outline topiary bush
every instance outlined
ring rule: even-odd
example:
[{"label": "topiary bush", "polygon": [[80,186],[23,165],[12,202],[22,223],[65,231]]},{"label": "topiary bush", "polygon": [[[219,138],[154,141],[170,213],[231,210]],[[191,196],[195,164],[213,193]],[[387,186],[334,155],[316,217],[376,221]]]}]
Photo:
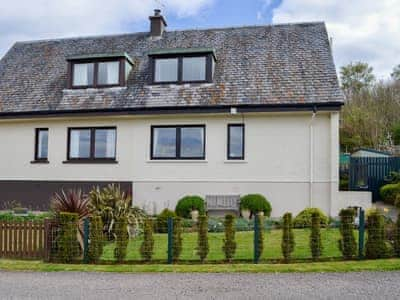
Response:
[{"label": "topiary bush", "polygon": [[400,257],[400,213],[399,213],[397,218],[395,231],[394,242],[394,251],[396,256],[399,257]]},{"label": "topiary bush", "polygon": [[90,217],[89,218],[89,244],[88,253],[89,261],[94,263],[98,263],[103,252],[104,241],[103,232],[103,227],[102,220],[100,216],[92,216]]},{"label": "topiary bush", "polygon": [[78,232],[79,214],[75,213],[61,212],[58,214],[59,226],[59,231],[57,237],[57,260],[67,263],[71,262],[75,259],[81,254],[79,241],[77,236]]},{"label": "topiary bush", "polygon": [[154,247],[153,226],[153,222],[150,218],[146,218],[144,222],[143,237],[143,241],[140,248],[140,253],[143,260],[147,262],[151,260],[153,255]]},{"label": "topiary bush", "polygon": [[291,258],[291,255],[294,250],[295,244],[293,229],[292,213],[285,213],[283,217],[282,231],[282,235],[281,248],[284,259],[286,263],[290,262]]},{"label": "topiary bush", "polygon": [[182,222],[182,218],[176,216],[173,220],[173,243],[172,247],[173,261],[176,262],[178,261],[182,251],[182,235],[183,231]]},{"label": "topiary bush", "polygon": [[223,245],[222,249],[225,255],[225,257],[228,262],[232,262],[232,260],[235,254],[237,245],[235,239],[235,232],[236,234],[235,225],[235,217],[229,214],[225,216],[224,224],[225,232],[225,237],[223,241]]},{"label": "topiary bush", "polygon": [[357,245],[354,232],[354,223],[355,213],[356,213],[354,209],[349,208],[347,209],[342,209],[339,214],[340,218],[340,230],[341,238],[339,241],[339,248],[342,253],[344,259],[352,259],[356,255],[357,251]]},{"label": "topiary bush", "polygon": [[389,249],[385,239],[385,221],[383,216],[378,210],[370,211],[367,217],[367,238],[365,247],[366,251],[366,257],[371,259],[382,258],[389,256]]},{"label": "topiary bush", "polygon": [[317,212],[313,212],[311,216],[311,226],[310,243],[310,247],[313,261],[317,261],[322,254],[323,248],[320,229],[321,227],[321,223],[320,214]]},{"label": "topiary bush", "polygon": [[306,208],[298,214],[295,218],[293,222],[295,228],[299,228],[310,227],[312,224],[312,214],[314,213],[318,214],[321,226],[327,226],[329,222],[328,218],[320,209],[316,208]]},{"label": "topiary bush", "polygon": [[397,196],[400,195],[400,183],[390,183],[392,184],[387,184],[381,187],[380,190],[380,195],[383,201],[387,204],[394,205],[396,200]]},{"label": "topiary bush", "polygon": [[115,230],[115,240],[114,257],[120,264],[125,259],[127,252],[127,248],[129,240],[128,225],[128,221],[127,217],[121,217],[116,219]]},{"label": "topiary bush", "polygon": [[257,220],[258,227],[257,246],[257,248],[253,250],[256,251],[255,259],[256,259],[257,263],[262,255],[264,248],[264,217],[260,216],[260,214],[256,214],[255,216],[255,220]]},{"label": "topiary bush", "polygon": [[249,194],[242,197],[241,196],[240,203],[240,209],[243,210],[250,210],[251,214],[250,218],[251,217],[257,213],[259,212],[263,212],[265,216],[269,217],[271,213],[272,209],[271,205],[268,201],[263,195],[259,194]]},{"label": "topiary bush", "polygon": [[180,199],[177,204],[175,210],[176,215],[183,218],[191,218],[191,211],[193,210],[197,210],[199,211],[199,215],[203,215],[205,212],[205,202],[203,198],[199,196],[194,195],[192,196],[186,196]]},{"label": "topiary bush", "polygon": [[156,223],[156,231],[159,233],[167,233],[168,231],[168,218],[175,218],[176,216],[175,212],[166,208],[157,216]]},{"label": "topiary bush", "polygon": [[208,217],[205,215],[200,215],[198,219],[198,240],[197,253],[199,256],[202,263],[204,262],[209,252],[208,233]]}]

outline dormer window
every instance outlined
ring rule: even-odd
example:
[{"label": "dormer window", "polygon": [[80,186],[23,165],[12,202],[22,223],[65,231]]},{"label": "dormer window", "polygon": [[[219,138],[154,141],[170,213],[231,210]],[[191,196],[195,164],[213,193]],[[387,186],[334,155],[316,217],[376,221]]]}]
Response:
[{"label": "dormer window", "polygon": [[101,55],[77,56],[68,58],[69,69],[68,76],[68,82],[69,88],[77,89],[90,88],[102,88],[118,86],[125,86],[128,76],[133,64],[131,59],[125,54],[114,54],[108,55],[105,54]]},{"label": "dormer window", "polygon": [[149,53],[150,59],[150,63],[152,70],[152,83],[155,84],[176,83],[180,84],[185,83],[199,83],[212,82],[216,58],[213,49],[203,48],[199,49],[168,49],[154,50]]}]

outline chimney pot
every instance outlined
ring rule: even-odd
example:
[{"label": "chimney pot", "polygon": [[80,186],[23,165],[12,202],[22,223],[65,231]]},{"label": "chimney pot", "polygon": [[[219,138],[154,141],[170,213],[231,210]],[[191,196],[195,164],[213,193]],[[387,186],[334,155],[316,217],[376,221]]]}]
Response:
[{"label": "chimney pot", "polygon": [[165,31],[165,27],[167,27],[167,24],[164,18],[161,14],[161,10],[159,9],[155,9],[154,11],[154,15],[149,17],[150,21],[150,33],[151,37],[161,37],[164,31]]}]

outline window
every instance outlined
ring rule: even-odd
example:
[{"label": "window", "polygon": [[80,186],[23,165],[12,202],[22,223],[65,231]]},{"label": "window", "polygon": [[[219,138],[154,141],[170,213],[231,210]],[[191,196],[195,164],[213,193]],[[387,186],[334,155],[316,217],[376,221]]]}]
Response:
[{"label": "window", "polygon": [[172,58],[170,59],[156,59],[155,64],[155,81],[158,82],[176,82],[178,79],[178,59],[176,58]]},{"label": "window", "polygon": [[68,160],[115,160],[116,154],[116,128],[70,128],[68,135]]},{"label": "window", "polygon": [[35,153],[35,161],[47,161],[48,159],[48,129],[46,128],[38,128],[37,130],[36,128],[36,132]]},{"label": "window", "polygon": [[228,147],[227,154],[229,160],[233,159],[242,160],[244,159],[244,124],[229,124],[228,127]]},{"label": "window", "polygon": [[73,65],[73,85],[76,86],[89,86],[93,85],[94,73],[94,64],[92,63],[79,63]]},{"label": "window", "polygon": [[185,126],[153,126],[151,130],[151,159],[205,159],[205,125],[187,125]]},{"label": "window", "polygon": [[206,57],[184,57],[182,63],[183,63],[182,80],[185,81],[202,81],[206,80]]},{"label": "window", "polygon": [[98,84],[101,85],[117,85],[119,82],[119,67],[120,63],[117,61],[114,61],[110,62],[102,62],[98,64]]}]

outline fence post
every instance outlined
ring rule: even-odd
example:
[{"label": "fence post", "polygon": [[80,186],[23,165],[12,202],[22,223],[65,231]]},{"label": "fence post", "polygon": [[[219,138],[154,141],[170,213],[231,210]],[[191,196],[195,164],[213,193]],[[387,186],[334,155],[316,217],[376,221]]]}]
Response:
[{"label": "fence post", "polygon": [[365,226],[365,211],[361,208],[360,207],[359,214],[359,229],[358,254],[359,259],[363,259],[364,255],[364,244]]},{"label": "fence post", "polygon": [[168,264],[172,264],[173,260],[173,218],[171,217],[168,218],[168,224],[167,222],[168,228]]},{"label": "fence post", "polygon": [[259,255],[258,251],[259,249],[258,245],[259,239],[259,225],[258,214],[254,214],[254,249],[253,254],[254,252],[254,256],[253,260],[256,265],[258,263]]},{"label": "fence post", "polygon": [[87,216],[84,220],[84,225],[83,248],[83,261],[84,263],[88,263],[89,261],[88,249],[89,245],[89,219]]}]

